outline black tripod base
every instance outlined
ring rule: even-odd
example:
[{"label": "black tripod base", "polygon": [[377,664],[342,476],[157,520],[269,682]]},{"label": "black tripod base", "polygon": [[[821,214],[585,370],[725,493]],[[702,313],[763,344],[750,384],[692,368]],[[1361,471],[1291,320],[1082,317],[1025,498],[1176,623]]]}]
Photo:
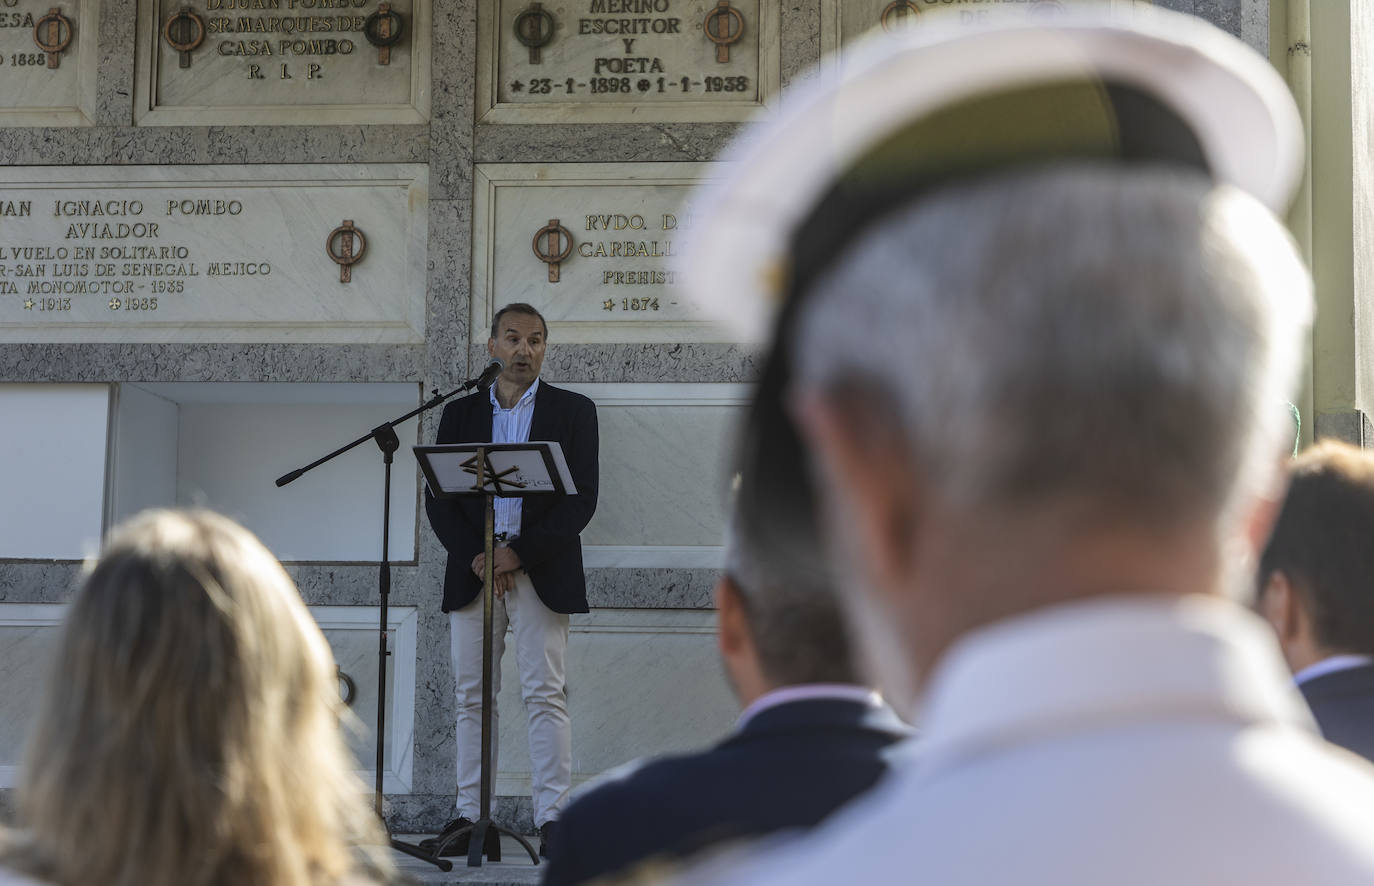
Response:
[{"label": "black tripod base", "polygon": [[[465,835],[469,835],[467,862],[468,867],[482,867],[484,854],[489,862],[498,862],[502,861],[499,835],[504,834],[516,839],[529,855],[533,865],[540,865],[540,859],[535,849],[524,836],[500,826],[488,818],[483,818],[471,825],[453,832],[437,850],[441,853],[450,842],[456,841]],[[490,846],[487,845],[489,837],[496,837],[490,840]]]},{"label": "black tripod base", "polygon": [[391,838],[390,844],[393,849],[436,866],[441,871],[448,872],[452,870],[453,866],[452,862],[429,853],[419,848]]}]

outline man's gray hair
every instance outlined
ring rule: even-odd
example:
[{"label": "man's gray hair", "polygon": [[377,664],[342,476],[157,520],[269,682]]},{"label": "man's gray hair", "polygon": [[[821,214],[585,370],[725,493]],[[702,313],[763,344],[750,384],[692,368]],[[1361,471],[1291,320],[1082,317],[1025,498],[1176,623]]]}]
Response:
[{"label": "man's gray hair", "polygon": [[1247,195],[1194,173],[1158,168],[1071,164],[951,185],[876,224],[817,282],[800,323],[795,371],[804,387],[873,395],[908,443],[923,482],[951,505],[977,512],[1029,511],[1055,501],[1074,501],[1121,521],[1160,528],[1185,517],[1223,517],[1242,492],[1272,481],[1312,306],[1310,280],[1290,239],[1272,214]]},{"label": "man's gray hair", "polygon": [[777,535],[752,531],[737,518],[730,530],[726,548],[725,571],[737,588],[763,674],[779,686],[812,683],[861,683],[846,626],[822,551],[816,546],[809,552],[796,550],[792,545],[777,545]]}]

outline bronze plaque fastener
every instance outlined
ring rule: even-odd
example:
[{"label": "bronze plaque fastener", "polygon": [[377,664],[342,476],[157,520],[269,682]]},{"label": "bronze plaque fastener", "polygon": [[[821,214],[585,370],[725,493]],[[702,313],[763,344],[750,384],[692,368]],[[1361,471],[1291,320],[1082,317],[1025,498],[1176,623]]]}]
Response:
[{"label": "bronze plaque fastener", "polygon": [[[362,259],[367,245],[363,231],[355,226],[353,220],[347,219],[340,226],[331,231],[326,242],[326,251],[330,258],[340,266],[340,283],[351,283],[351,267]],[[355,236],[357,240],[357,247],[353,246]],[[339,246],[336,251],[336,240]]]},{"label": "bronze plaque fastener", "polygon": [[34,42],[47,56],[47,68],[54,69],[59,68],[59,56],[69,45],[73,37],[73,23],[69,18],[63,15],[58,7],[53,7],[35,23],[33,33]]},{"label": "bronze plaque fastener", "polygon": [[529,60],[532,65],[542,63],[541,49],[552,41],[556,25],[556,21],[553,15],[542,7],[542,3],[534,2],[516,17],[514,23],[514,32],[520,43],[529,49]]},{"label": "bronze plaque fastener", "polygon": [[559,219],[554,218],[536,232],[532,242],[532,246],[535,256],[548,264],[548,282],[557,284],[560,279],[560,263],[570,256],[573,246],[573,237],[566,227],[561,226]]},{"label": "bronze plaque fastener", "polygon": [[744,18],[738,9],[732,8],[729,0],[718,0],[717,6],[708,12],[702,26],[706,36],[717,47],[717,62],[726,64],[729,60],[729,48],[742,37],[745,27]]},{"label": "bronze plaque fastener", "polygon": [[205,36],[205,28],[202,19],[192,11],[191,6],[183,6],[179,11],[168,19],[163,28],[163,36],[168,45],[180,54],[180,68],[187,68],[191,66],[191,53],[202,44]]},{"label": "bronze plaque fastener", "polygon": [[382,2],[376,11],[368,17],[364,25],[364,35],[369,42],[378,48],[378,64],[390,65],[391,47],[401,40],[404,30],[404,21],[400,14],[394,10],[389,2]]},{"label": "bronze plaque fastener", "polygon": [[909,25],[911,19],[920,14],[920,8],[911,0],[894,0],[884,10],[881,15],[880,23],[884,31],[890,32],[898,28]]}]

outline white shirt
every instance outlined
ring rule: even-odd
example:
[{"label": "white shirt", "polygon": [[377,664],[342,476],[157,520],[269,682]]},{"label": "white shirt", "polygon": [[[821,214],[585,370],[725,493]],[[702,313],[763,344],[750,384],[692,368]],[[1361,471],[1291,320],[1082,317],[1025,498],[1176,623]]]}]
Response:
[{"label": "white shirt", "polygon": [[1340,886],[1374,883],[1374,769],[1320,741],[1267,626],[1236,603],[1198,595],[1180,600],[1126,597],[1058,606],[977,631],[955,644],[933,675],[926,701],[921,757],[800,841],[779,842],[716,860],[674,882],[695,886],[831,886],[835,883],[1054,886],[1221,886]]},{"label": "white shirt", "polygon": [[1374,658],[1366,655],[1344,654],[1329,657],[1313,664],[1297,672],[1294,676],[1294,682],[1299,685],[1328,674],[1365,666],[1374,662]]},{"label": "white shirt", "polygon": [[[535,396],[540,382],[537,377],[511,409],[504,409],[497,400],[495,383],[488,390],[493,411],[492,422],[492,443],[528,443],[534,410]],[[507,541],[520,535],[522,508],[522,499],[497,497],[494,501],[494,531],[498,536],[504,533]]]},{"label": "white shirt", "polygon": [[798,701],[821,700],[843,700],[865,704],[876,709],[882,706],[882,698],[877,692],[867,687],[851,684],[829,683],[810,683],[784,686],[765,693],[754,700],[743,710],[737,720],[736,728],[743,728],[747,722],[762,711],[784,704]]}]

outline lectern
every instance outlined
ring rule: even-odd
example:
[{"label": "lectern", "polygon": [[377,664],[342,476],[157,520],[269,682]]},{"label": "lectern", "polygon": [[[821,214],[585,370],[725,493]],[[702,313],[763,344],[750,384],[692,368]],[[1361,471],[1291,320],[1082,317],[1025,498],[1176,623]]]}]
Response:
[{"label": "lectern", "polygon": [[[440,855],[450,842],[469,833],[468,867],[481,867],[489,830],[511,835],[526,849],[535,865],[539,864],[538,854],[525,837],[495,824],[491,819],[492,774],[491,769],[492,734],[493,622],[494,577],[493,572],[495,498],[577,494],[560,445],[555,442],[531,442],[527,443],[467,443],[415,446],[414,451],[430,490],[437,499],[476,495],[484,496],[484,547],[482,661],[482,681],[480,806],[478,820],[468,829],[455,830],[435,851]],[[488,860],[500,861],[499,839]]]}]

